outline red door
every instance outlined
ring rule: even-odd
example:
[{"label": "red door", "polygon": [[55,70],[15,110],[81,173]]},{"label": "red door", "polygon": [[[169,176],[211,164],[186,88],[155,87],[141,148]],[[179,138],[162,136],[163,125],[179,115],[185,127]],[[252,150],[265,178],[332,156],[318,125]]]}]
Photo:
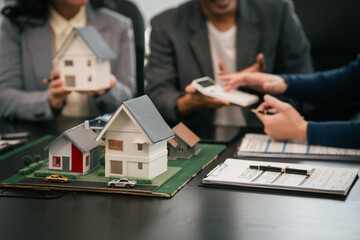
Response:
[{"label": "red door", "polygon": [[72,170],[70,171],[77,173],[83,173],[83,163],[82,154],[72,143],[71,155],[72,161],[71,159],[72,165]]}]

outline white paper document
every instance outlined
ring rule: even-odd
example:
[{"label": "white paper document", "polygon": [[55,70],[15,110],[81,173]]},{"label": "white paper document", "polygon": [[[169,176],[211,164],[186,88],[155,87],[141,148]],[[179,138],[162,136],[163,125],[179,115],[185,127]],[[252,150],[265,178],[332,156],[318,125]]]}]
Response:
[{"label": "white paper document", "polygon": [[346,160],[360,160],[360,149],[354,149],[342,148],[330,147],[314,145],[310,145],[306,142],[292,141],[281,141],[281,142],[272,140],[270,137],[264,134],[246,134],[241,143],[236,154],[240,156],[279,157],[284,157],[289,158],[293,157],[298,158],[330,159],[337,160],[345,159]]},{"label": "white paper document", "polygon": [[[347,168],[334,168],[309,165],[282,163],[253,161],[238,159],[233,159],[229,158],[223,163],[214,168],[202,181],[203,184],[208,184],[250,187],[278,189],[299,191],[345,195],[347,194],[351,186],[358,174],[359,169]],[[298,169],[311,170],[311,176],[268,171],[263,171],[255,169],[249,169],[249,165],[256,165]]]}]

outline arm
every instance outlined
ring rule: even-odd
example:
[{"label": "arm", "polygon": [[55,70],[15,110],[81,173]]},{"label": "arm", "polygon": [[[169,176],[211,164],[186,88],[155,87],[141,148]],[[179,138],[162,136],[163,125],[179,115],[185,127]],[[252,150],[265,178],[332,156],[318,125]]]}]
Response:
[{"label": "arm", "polygon": [[48,92],[46,88],[42,89],[37,89],[31,88],[31,83],[27,83],[27,76],[24,75],[23,68],[21,41],[21,33],[18,32],[17,28],[10,23],[7,19],[4,19],[1,29],[0,40],[0,118],[34,120],[42,120],[51,119],[54,117],[48,99]]},{"label": "arm", "polygon": [[146,90],[147,93],[161,114],[167,121],[176,122],[178,118],[177,110],[176,109],[177,99],[185,94],[185,92],[180,90],[178,81],[179,81],[176,68],[175,53],[171,44],[171,40],[165,30],[161,29],[161,23],[155,22],[152,20],[152,28],[150,42],[151,56],[150,54],[148,67],[146,73],[146,78],[148,82]]},{"label": "arm", "polygon": [[330,122],[315,122],[309,121],[307,131],[308,142],[315,145],[317,144],[338,147],[356,148],[360,148],[360,121],[350,121],[344,122],[346,121]]},{"label": "arm", "polygon": [[285,80],[288,86],[285,95],[293,97],[300,100],[315,103],[349,103],[360,100],[360,96],[359,92],[360,88],[360,54],[357,59],[357,60],[344,67],[332,70],[306,75],[284,75],[282,76]]},{"label": "arm", "polygon": [[119,41],[113,42],[118,46],[109,46],[113,49],[118,49],[117,54],[117,59],[111,62],[111,71],[115,76],[117,80],[114,86],[107,90],[104,94],[95,96],[94,101],[95,105],[100,113],[107,113],[115,111],[121,104],[121,103],[134,97],[136,90],[135,67],[135,50],[134,35],[132,25],[130,20],[126,21],[123,20],[120,25],[115,26],[118,27],[122,27],[122,29],[119,36],[111,36]]}]

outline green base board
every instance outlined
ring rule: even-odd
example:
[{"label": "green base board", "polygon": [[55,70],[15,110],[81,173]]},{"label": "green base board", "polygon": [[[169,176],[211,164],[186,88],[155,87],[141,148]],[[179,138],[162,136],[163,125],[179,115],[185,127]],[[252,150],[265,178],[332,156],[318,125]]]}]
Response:
[{"label": "green base board", "polygon": [[[16,174],[5,180],[0,182],[0,186],[7,187],[45,188],[56,189],[65,189],[77,191],[85,191],[104,192],[119,193],[141,195],[167,197],[171,197],[190,181],[198,173],[212,161],[216,158],[219,153],[223,151],[226,147],[225,145],[217,144],[198,144],[198,146],[201,151],[198,155],[188,159],[168,160],[168,171],[155,178],[153,184],[154,185],[159,186],[150,192],[146,191],[143,192],[136,189],[127,190],[119,189],[109,191],[105,184],[104,187],[95,187],[91,185],[91,182],[105,182],[107,181],[105,177],[99,177],[95,176],[96,170],[89,174],[89,176],[84,176],[84,179],[80,179],[79,181],[85,181],[89,182],[87,186],[79,188],[67,186],[66,184],[62,185],[56,185],[43,183],[41,184],[34,184],[22,183],[21,181],[27,177],[27,176]],[[29,147],[33,146],[36,147],[36,143],[40,140],[36,140],[28,145]],[[27,147],[22,149],[15,149],[16,152],[24,151],[25,155]],[[12,157],[11,153],[6,157]],[[91,176],[97,178],[92,180]],[[30,173],[28,177],[32,175]]]},{"label": "green base board", "polygon": [[168,162],[168,166],[179,167],[183,169],[168,181],[155,190],[154,193],[164,194],[171,196],[173,195],[192,178],[211,162],[211,160],[215,159],[219,153],[223,151],[226,147],[225,145],[215,144],[201,144],[201,142],[198,146],[201,151],[198,155],[193,157],[189,159],[185,159],[169,160]]}]

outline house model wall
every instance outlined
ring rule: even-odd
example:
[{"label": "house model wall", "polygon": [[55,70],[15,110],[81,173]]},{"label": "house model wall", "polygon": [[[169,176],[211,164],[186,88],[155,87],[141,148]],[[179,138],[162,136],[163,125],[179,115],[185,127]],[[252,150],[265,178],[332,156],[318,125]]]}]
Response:
[{"label": "house model wall", "polygon": [[93,91],[108,88],[110,85],[110,73],[111,75],[110,59],[117,58],[113,52],[97,30],[91,26],[80,28],[75,28],[69,35],[53,58],[53,62],[54,68],[60,72],[60,77],[64,82],[64,89],[70,91]]},{"label": "house model wall", "polygon": [[86,174],[100,165],[99,159],[102,154],[100,145],[104,142],[103,141],[95,142],[96,135],[93,131],[83,124],[82,124],[66,131],[48,145],[45,149],[49,151],[49,170],[56,171],[73,172],[75,173]]},{"label": "house model wall", "polygon": [[197,144],[200,140],[200,138],[187,127],[182,123],[181,122],[172,129],[175,134],[175,138],[169,140],[168,143],[168,159],[171,160],[175,160],[178,158],[183,158],[188,159],[195,155],[199,155],[197,154],[201,151],[200,150],[197,146]]},{"label": "house model wall", "polygon": [[119,107],[102,131],[95,140],[100,140],[105,134],[105,176],[122,176],[148,178],[154,178],[167,170],[167,140],[175,136],[151,101],[147,96],[142,96],[125,102]]}]

